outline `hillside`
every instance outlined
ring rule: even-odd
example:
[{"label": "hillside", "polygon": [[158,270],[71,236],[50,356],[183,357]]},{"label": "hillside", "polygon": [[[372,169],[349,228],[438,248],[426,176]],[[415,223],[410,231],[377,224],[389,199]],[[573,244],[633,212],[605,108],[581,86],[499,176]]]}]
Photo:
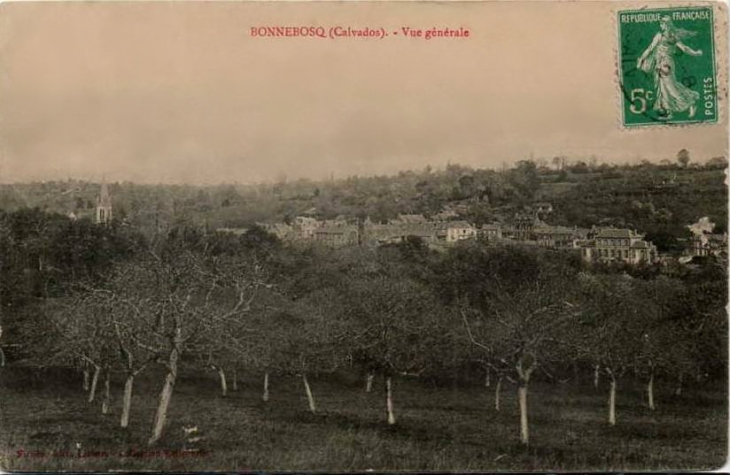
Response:
[{"label": "hillside", "polygon": [[[116,216],[143,230],[162,229],[177,225],[220,227],[241,227],[257,222],[285,221],[299,214],[313,213],[322,218],[370,216],[375,222],[390,219],[401,213],[418,213],[429,216],[446,209],[453,209],[459,216],[479,225],[485,222],[508,221],[518,212],[535,202],[544,201],[553,204],[554,212],[545,218],[550,224],[586,227],[594,225],[612,225],[633,228],[660,241],[660,246],[673,246],[662,242],[686,236],[686,225],[706,215],[716,224],[719,233],[727,229],[727,187],[724,182],[724,168],[716,166],[677,167],[646,164],[638,166],[598,166],[588,170],[574,167],[559,172],[527,162],[520,162],[512,169],[497,171],[450,165],[441,170],[404,171],[392,176],[358,177],[319,182],[304,180],[271,184],[199,186],[185,185],[142,185],[125,182],[110,185]],[[94,204],[99,184],[70,180],[66,181],[5,185],[0,186],[0,209],[11,210],[21,207],[36,207],[66,215],[71,212],[80,217],[88,215]]]}]

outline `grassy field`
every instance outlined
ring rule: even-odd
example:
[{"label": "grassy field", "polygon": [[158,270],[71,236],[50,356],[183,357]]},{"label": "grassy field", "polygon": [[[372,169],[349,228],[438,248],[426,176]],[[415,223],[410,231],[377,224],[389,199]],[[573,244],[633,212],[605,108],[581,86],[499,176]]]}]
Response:
[{"label": "grassy field", "polygon": [[[366,395],[361,379],[346,375],[326,380],[311,378],[319,414],[310,414],[299,378],[272,378],[270,402],[260,401],[261,378],[245,377],[238,390],[221,398],[213,373],[181,378],[176,386],[166,432],[160,444],[152,449],[146,446],[154,412],[159,379],[149,373],[136,387],[129,430],[118,428],[122,383],[120,376],[112,384],[113,414],[101,416],[99,403],[87,404],[78,373],[29,374],[27,370],[4,368],[0,374],[0,468],[15,471],[71,470],[76,471],[133,470],[324,470],[328,471],[403,470],[635,470],[706,469],[720,466],[725,462],[727,443],[727,400],[723,386],[687,389],[682,397],[670,396],[670,389],[658,382],[656,412],[644,406],[640,386],[626,382],[618,391],[618,425],[610,428],[606,423],[607,388],[602,384],[597,392],[586,378],[583,385],[553,385],[540,381],[531,385],[530,402],[531,445],[527,448],[519,446],[516,386],[504,384],[501,412],[492,408],[492,391],[476,384],[440,385],[396,379],[394,397],[398,425],[386,428],[382,381],[377,380],[373,392]],[[194,445],[198,452],[182,452],[194,446],[185,442],[182,425],[197,425],[204,439]]]}]

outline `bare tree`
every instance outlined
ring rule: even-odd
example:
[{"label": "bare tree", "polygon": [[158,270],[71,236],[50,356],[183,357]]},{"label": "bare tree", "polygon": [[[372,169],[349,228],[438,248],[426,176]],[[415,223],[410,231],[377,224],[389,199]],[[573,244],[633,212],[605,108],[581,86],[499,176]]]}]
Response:
[{"label": "bare tree", "polygon": [[580,332],[573,342],[581,355],[599,365],[609,378],[608,425],[616,425],[616,400],[618,381],[634,364],[641,345],[642,334],[636,323],[640,321],[641,301],[636,298],[634,279],[626,275],[594,275],[582,274],[579,279],[581,292]]},{"label": "bare tree", "polygon": [[43,307],[53,330],[45,342],[38,342],[36,359],[42,366],[65,365],[73,365],[82,367],[84,372],[84,389],[88,385],[89,369],[93,370],[86,400],[90,403],[95,401],[98,384],[102,369],[107,366],[112,358],[108,345],[111,329],[107,317],[109,309],[108,302],[99,301],[95,295],[87,293],[76,293],[66,298],[48,299]]},{"label": "bare tree", "polygon": [[[62,326],[60,329],[65,341],[71,340],[84,346],[75,350],[81,357],[84,363],[85,383],[87,379],[89,365],[95,369],[88,398],[93,399],[100,371],[103,366],[105,374],[102,411],[105,415],[110,410],[110,381],[112,369],[115,365],[121,368],[125,374],[123,401],[120,423],[121,427],[127,427],[129,423],[134,378],[158,358],[159,354],[155,344],[155,328],[146,316],[145,311],[150,302],[150,298],[142,296],[145,290],[139,288],[140,266],[134,263],[118,264],[103,282],[79,283],[71,312],[75,320],[72,327]],[[70,330],[87,327],[84,333],[90,333],[90,338],[85,339],[79,338],[77,332]],[[99,355],[99,348],[105,348],[105,357],[103,361],[88,355]],[[88,326],[94,325],[93,332]],[[65,322],[73,321],[66,318]]]},{"label": "bare tree", "polygon": [[639,350],[635,356],[634,369],[636,373],[645,377],[647,382],[646,389],[647,404],[650,410],[656,410],[655,395],[655,379],[658,374],[666,372],[672,364],[672,357],[679,355],[682,348],[683,335],[679,332],[673,317],[683,293],[683,286],[679,283],[662,276],[652,280],[643,282],[636,282],[635,289],[639,300],[643,301],[642,310],[642,317],[636,324],[641,336]]},{"label": "bare tree", "polygon": [[514,369],[509,361],[503,356],[509,352],[507,335],[508,329],[494,319],[486,318],[476,310],[462,303],[460,307],[460,315],[466,334],[466,341],[469,346],[469,356],[471,360],[477,362],[485,369],[487,376],[485,386],[489,387],[491,383],[491,374],[494,373],[496,380],[494,387],[493,406],[496,411],[501,410],[501,393],[504,379],[510,375]]},{"label": "bare tree", "polygon": [[505,289],[496,282],[490,294],[490,302],[487,312],[478,311],[465,312],[462,308],[462,318],[470,342],[483,352],[485,360],[501,374],[506,374],[506,368],[512,368],[518,383],[518,398],[520,410],[520,440],[522,444],[529,445],[528,400],[529,384],[533,373],[540,363],[545,366],[559,359],[563,332],[577,315],[577,308],[563,280],[557,276],[537,275],[518,289]]},{"label": "bare tree", "polygon": [[177,377],[179,361],[188,344],[194,345],[198,342],[207,340],[207,335],[216,334],[218,330],[248,312],[260,286],[265,284],[259,280],[260,270],[255,263],[245,260],[227,260],[207,259],[203,256],[187,253],[170,261],[159,259],[150,276],[157,280],[156,293],[158,297],[155,307],[158,323],[158,334],[166,345],[168,357],[165,363],[167,374],[161,391],[152,434],[148,444],[153,444],[161,437],[174,385]]},{"label": "bare tree", "polygon": [[[109,313],[114,330],[114,342],[117,346],[120,365],[125,375],[120,422],[122,428],[128,427],[131,411],[131,405],[135,378],[160,357],[159,349],[155,344],[155,329],[150,320],[146,318],[145,306],[149,302],[145,299],[139,300],[132,298],[126,298],[112,291],[110,296],[115,304],[114,310]],[[134,271],[129,275],[124,276],[114,283],[126,290],[135,284],[129,277],[134,277]]]},{"label": "bare tree", "polygon": [[128,424],[130,403],[134,378],[153,360],[163,364],[167,370],[160,394],[149,444],[154,444],[161,436],[166,422],[168,409],[179,370],[180,358],[187,349],[205,341],[222,326],[249,309],[259,284],[247,263],[238,261],[221,264],[206,258],[205,254],[186,251],[173,256],[160,256],[152,252],[134,261],[123,264],[119,270],[116,285],[104,292],[109,296],[112,308],[107,326],[112,336],[105,341],[114,341],[120,353],[126,376],[122,425]]},{"label": "bare tree", "polygon": [[425,286],[409,278],[366,273],[350,276],[345,297],[348,303],[344,318],[350,331],[348,338],[348,345],[368,367],[382,374],[384,379],[386,420],[389,425],[396,424],[393,379],[400,375],[420,375],[439,363],[434,355],[439,353],[439,348],[445,347],[445,320],[441,318],[446,309],[440,306],[431,293]]},{"label": "bare tree", "polygon": [[[292,304],[271,284],[259,285],[256,299],[250,302],[249,311],[242,313],[236,318],[230,318],[225,326],[220,326],[208,335],[209,341],[204,342],[203,348],[196,351],[207,351],[209,355],[214,354],[218,361],[234,369],[234,386],[238,368],[263,371],[262,401],[268,402],[270,395],[269,385],[271,373],[281,368],[282,350],[286,345],[286,330],[279,318]],[[262,282],[265,278],[262,274],[260,278]],[[223,388],[223,378],[219,379]],[[207,361],[212,361],[211,356]]]}]

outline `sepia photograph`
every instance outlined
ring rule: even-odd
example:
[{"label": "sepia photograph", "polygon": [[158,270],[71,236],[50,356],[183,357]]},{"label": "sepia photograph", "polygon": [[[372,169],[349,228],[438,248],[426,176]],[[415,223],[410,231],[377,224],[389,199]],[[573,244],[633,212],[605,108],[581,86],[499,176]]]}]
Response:
[{"label": "sepia photograph", "polygon": [[6,472],[457,472],[681,471],[721,469],[728,457],[728,5],[720,1],[306,1],[4,2],[0,5],[0,470]]}]

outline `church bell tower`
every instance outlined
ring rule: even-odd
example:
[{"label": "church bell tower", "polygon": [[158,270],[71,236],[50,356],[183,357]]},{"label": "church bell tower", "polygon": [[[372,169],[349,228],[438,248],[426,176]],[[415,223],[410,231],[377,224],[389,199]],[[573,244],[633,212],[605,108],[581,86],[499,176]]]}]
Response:
[{"label": "church bell tower", "polygon": [[95,210],[95,222],[98,224],[102,224],[106,225],[110,223],[112,219],[112,203],[107,184],[104,181],[101,185],[100,192],[97,198],[97,202]]}]

